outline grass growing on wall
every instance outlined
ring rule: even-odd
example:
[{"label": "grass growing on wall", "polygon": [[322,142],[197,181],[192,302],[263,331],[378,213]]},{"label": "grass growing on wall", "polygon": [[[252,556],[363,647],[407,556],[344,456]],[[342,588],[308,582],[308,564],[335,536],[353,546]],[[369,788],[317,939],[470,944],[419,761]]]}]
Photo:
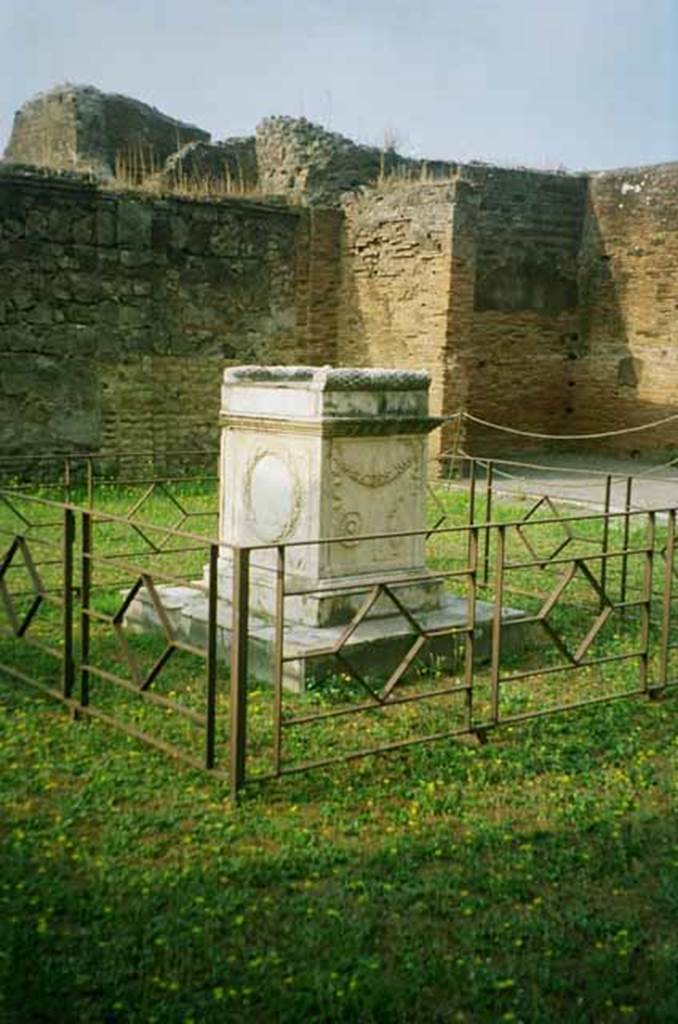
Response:
[{"label": "grass growing on wall", "polygon": [[[626,701],[501,729],[482,748],[448,741],[251,788],[236,811],[230,806],[224,786],[94,722],[71,722],[60,707],[0,677],[0,1022],[190,1023],[230,1022],[397,1022],[667,1022],[678,1016],[675,971],[678,943],[675,696],[662,702]],[[252,695],[253,734],[265,737],[270,692],[261,686]],[[197,687],[199,674],[194,667],[174,670],[171,686]],[[335,736],[326,725],[305,742],[317,752]],[[105,500],[121,512],[136,495],[111,490]],[[296,699],[296,706],[335,701],[331,692]],[[214,496],[194,488],[191,507],[209,506]],[[453,514],[464,516],[463,498],[442,496]],[[30,653],[35,673],[49,671],[42,653]],[[147,514],[159,521],[171,513],[159,504]],[[436,558],[455,559],[455,551],[437,551]],[[600,681],[593,672],[584,685],[594,689]]]},{"label": "grass growing on wall", "polygon": [[182,170],[175,176],[164,176],[151,147],[137,146],[116,155],[113,179],[106,182],[108,188],[138,191],[148,195],[175,195],[196,199],[214,199],[227,197],[262,198],[261,189],[256,185],[248,184],[239,160],[234,174],[225,163],[222,175],[200,172],[195,169]]}]

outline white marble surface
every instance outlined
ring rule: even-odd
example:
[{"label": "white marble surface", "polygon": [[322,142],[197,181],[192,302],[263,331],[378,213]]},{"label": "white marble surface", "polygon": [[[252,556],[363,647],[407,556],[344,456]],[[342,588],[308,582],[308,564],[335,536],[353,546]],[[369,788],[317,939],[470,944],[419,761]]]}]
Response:
[{"label": "white marble surface", "polygon": [[[286,555],[286,585],[320,593],[288,600],[285,613],[307,625],[327,625],[348,620],[362,599],[359,583],[377,572],[382,576],[425,573],[423,536],[360,538],[364,535],[416,531],[424,528],[426,437],[438,421],[428,416],[429,376],[424,372],[296,367],[242,367],[225,370],[222,392],[222,427],[220,536],[227,544],[243,546],[287,544]],[[276,550],[253,552],[251,577],[252,606],[260,615],[274,612]],[[413,608],[435,608],[438,587],[427,583],[410,587]],[[327,584],[331,580],[356,586],[356,598],[330,594]],[[230,578],[230,551],[223,547],[219,567],[225,586]],[[303,544],[343,537],[335,543]]]}]

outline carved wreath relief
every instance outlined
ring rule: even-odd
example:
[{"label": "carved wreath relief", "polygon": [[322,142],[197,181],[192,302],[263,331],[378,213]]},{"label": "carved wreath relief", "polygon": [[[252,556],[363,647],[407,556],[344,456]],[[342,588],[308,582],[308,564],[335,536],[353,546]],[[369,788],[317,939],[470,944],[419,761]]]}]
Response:
[{"label": "carved wreath relief", "polygon": [[303,500],[303,491],[296,464],[285,454],[259,447],[249,459],[245,471],[244,492],[246,515],[254,533],[263,543],[280,543],[288,539],[294,531],[301,515]]},{"label": "carved wreath relief", "polygon": [[[411,521],[420,487],[420,443],[408,441],[396,441],[389,439],[388,443],[351,441],[334,443],[331,458],[331,492],[332,534],[347,537],[367,533],[392,532],[417,526]],[[346,538],[341,546],[354,551],[352,567],[365,571],[369,566],[356,563],[363,560],[377,563],[408,562],[408,540],[397,538],[384,538],[363,543]],[[354,550],[359,547],[361,556]]]}]

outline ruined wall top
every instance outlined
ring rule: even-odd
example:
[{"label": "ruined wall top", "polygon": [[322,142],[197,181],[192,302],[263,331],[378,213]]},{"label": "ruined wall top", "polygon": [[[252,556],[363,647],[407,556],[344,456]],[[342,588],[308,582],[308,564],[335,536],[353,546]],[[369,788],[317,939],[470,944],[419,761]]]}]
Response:
[{"label": "ruined wall top", "polygon": [[138,100],[121,95],[104,93],[94,87],[67,84],[37,95],[25,103],[15,115],[11,137],[5,153],[5,159],[13,162],[65,169],[88,171],[103,177],[113,176],[119,157],[136,167],[135,174],[139,179],[155,164],[158,170],[170,155],[190,141],[209,142],[211,134],[195,126],[173,118]]},{"label": "ruined wall top", "polygon": [[675,165],[583,174],[520,168],[502,168],[480,163],[460,164],[452,161],[411,159],[388,147],[365,146],[302,118],[279,116],[265,118],[251,136],[212,142],[208,131],[175,119],[138,100],[116,94],[106,94],[93,87],[66,84],[31,98],[16,114],[12,133],[4,157],[5,162],[60,171],[88,172],[99,178],[116,178],[124,186],[136,185],[151,177],[161,190],[184,190],[203,195],[214,186],[216,194],[253,194],[299,204],[336,206],[374,186],[409,185],[410,200],[424,185],[441,185],[461,178],[485,192],[502,191],[510,180],[522,184],[527,194],[538,188],[568,188],[571,179],[579,179],[585,191],[587,180],[595,184],[608,175],[642,176],[622,183],[627,193],[645,194],[642,172],[650,171],[655,179],[664,167],[666,181],[671,181]]},{"label": "ruined wall top", "polygon": [[412,160],[388,148],[362,145],[301,118],[273,117],[263,120],[252,136],[212,142],[208,131],[175,119],[138,100],[115,94],[106,94],[91,86],[62,85],[32,98],[16,113],[12,133],[4,155],[5,161],[54,169],[84,171],[104,179],[119,175],[121,161],[126,184],[135,184],[153,176],[161,187],[217,185],[240,193],[255,189],[264,195],[283,196],[297,203],[335,205],[342,195],[371,184],[386,175],[399,174],[406,178],[448,178],[457,168],[452,162]]},{"label": "ruined wall top", "polygon": [[426,177],[448,178],[457,167],[453,162],[415,160],[400,155],[393,149],[361,145],[337,133],[330,132],[306,119],[277,116],[264,119],[256,129],[256,145],[262,191],[288,195],[312,204],[336,202],[341,195],[371,184],[383,176],[400,174],[404,179]]}]

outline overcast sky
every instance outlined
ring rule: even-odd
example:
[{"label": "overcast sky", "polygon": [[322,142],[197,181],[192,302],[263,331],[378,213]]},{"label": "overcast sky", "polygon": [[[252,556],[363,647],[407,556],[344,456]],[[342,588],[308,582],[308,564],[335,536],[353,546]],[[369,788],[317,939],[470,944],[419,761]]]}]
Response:
[{"label": "overcast sky", "polygon": [[0,0],[0,150],[7,142],[14,112],[31,95],[67,81],[131,95],[210,131],[215,139],[252,133],[259,119],[275,113],[303,116],[364,142],[380,145],[392,138],[403,152],[434,158],[476,159],[549,168],[603,168],[678,159],[678,0],[198,0]]}]

